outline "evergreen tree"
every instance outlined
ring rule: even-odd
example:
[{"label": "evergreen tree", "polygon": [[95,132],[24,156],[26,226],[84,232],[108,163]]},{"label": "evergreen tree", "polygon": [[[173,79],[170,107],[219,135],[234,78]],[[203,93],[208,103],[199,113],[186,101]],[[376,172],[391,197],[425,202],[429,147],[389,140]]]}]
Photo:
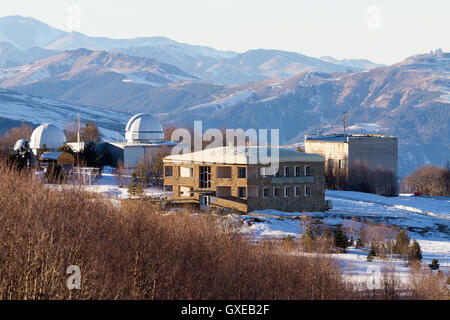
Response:
[{"label": "evergreen tree", "polygon": [[429,263],[429,268],[432,270],[439,270],[439,268],[440,264],[439,264],[437,259],[432,259],[432,263],[430,265]]},{"label": "evergreen tree", "polygon": [[340,248],[341,251],[345,253],[349,243],[348,237],[347,236],[340,226],[333,231],[333,235],[334,237],[336,247]]},{"label": "evergreen tree", "polygon": [[29,146],[29,142],[25,141],[22,146],[18,149],[14,151],[14,153],[10,156],[9,161],[10,165],[19,170],[22,170],[31,166],[33,161],[33,155],[31,150]]},{"label": "evergreen tree", "polygon": [[314,250],[316,237],[314,230],[312,226],[308,226],[305,232],[302,236],[302,243],[303,249],[307,252],[311,252]]},{"label": "evergreen tree", "polygon": [[374,245],[372,245],[370,249],[369,253],[367,257],[367,261],[372,262],[374,258],[376,255],[376,251]]},{"label": "evergreen tree", "polygon": [[112,155],[107,151],[109,150],[105,149],[100,157],[100,162],[102,167],[105,166],[111,166],[113,164],[113,160]]},{"label": "evergreen tree", "polygon": [[410,240],[409,236],[407,234],[404,230],[402,230],[396,235],[395,252],[398,254],[403,255],[407,254],[409,248]]},{"label": "evergreen tree", "polygon": [[99,158],[99,156],[97,152],[95,143],[94,142],[90,142],[85,145],[84,150],[80,153],[80,157],[82,161],[86,163],[86,166],[91,167],[101,167],[101,162]]},{"label": "evergreen tree", "polygon": [[128,184],[128,190],[127,188],[128,193],[135,196],[144,194],[143,193],[143,188],[141,183],[140,183],[136,173],[134,171],[131,176],[131,178]]},{"label": "evergreen tree", "polygon": [[413,243],[409,249],[409,252],[408,259],[410,262],[415,261],[421,261],[422,259],[422,252],[419,243],[415,240],[414,239]]}]

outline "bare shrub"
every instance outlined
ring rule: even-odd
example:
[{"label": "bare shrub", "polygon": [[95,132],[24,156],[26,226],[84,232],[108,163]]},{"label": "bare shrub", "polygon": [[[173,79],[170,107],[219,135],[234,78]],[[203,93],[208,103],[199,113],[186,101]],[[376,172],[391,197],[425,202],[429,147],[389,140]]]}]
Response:
[{"label": "bare shrub", "polygon": [[[28,175],[12,172],[2,168],[0,172],[0,243],[2,255],[0,262],[0,297],[4,299],[343,299],[351,296],[351,288],[346,286],[335,263],[324,257],[305,257],[283,254],[267,243],[252,245],[244,238],[229,230],[219,227],[214,217],[207,215],[194,215],[184,212],[165,212],[148,201],[133,202],[120,209],[110,201],[86,192],[81,188],[73,186],[49,188],[35,181]],[[65,269],[70,265],[77,265],[81,268],[82,284],[80,290],[67,290]]]}]

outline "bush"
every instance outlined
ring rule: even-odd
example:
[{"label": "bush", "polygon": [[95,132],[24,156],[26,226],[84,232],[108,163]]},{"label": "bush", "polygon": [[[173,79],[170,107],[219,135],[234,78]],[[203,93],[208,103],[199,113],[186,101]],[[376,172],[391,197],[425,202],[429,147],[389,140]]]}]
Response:
[{"label": "bush", "polygon": [[440,264],[439,264],[437,259],[432,259],[432,263],[428,265],[431,270],[439,270]]},{"label": "bush", "polygon": [[[352,288],[345,283],[335,262],[323,256],[311,257],[282,254],[274,243],[249,244],[247,239],[230,229],[219,228],[217,220],[209,215],[193,215],[181,212],[168,215],[157,206],[148,201],[130,201],[130,205],[121,207],[96,195],[84,191],[83,187],[61,188],[48,188],[33,180],[31,176],[0,169],[0,218],[2,225],[0,232],[0,298],[5,299],[91,299],[212,299],[217,300],[238,299],[345,299],[352,296]],[[66,270],[69,265],[78,265],[81,270],[81,289],[69,291],[66,286],[67,279]]]}]

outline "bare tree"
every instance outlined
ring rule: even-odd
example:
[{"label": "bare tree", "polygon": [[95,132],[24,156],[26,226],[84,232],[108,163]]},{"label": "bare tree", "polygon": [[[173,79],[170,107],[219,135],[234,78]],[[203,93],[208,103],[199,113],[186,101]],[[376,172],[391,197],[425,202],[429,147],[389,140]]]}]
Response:
[{"label": "bare tree", "polygon": [[402,190],[406,192],[419,192],[424,195],[441,196],[449,196],[448,183],[449,175],[449,169],[432,165],[426,165],[420,167],[410,175],[405,177],[402,181]]}]

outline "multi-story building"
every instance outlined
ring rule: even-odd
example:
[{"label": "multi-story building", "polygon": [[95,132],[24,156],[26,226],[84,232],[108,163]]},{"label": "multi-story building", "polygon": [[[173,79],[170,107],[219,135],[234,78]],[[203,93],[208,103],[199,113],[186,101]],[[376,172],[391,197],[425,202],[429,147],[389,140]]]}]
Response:
[{"label": "multi-story building", "polygon": [[305,136],[305,152],[322,155],[325,159],[325,166],[333,168],[342,169],[348,176],[348,168],[358,159],[361,163],[366,161],[370,169],[374,169],[378,167],[392,171],[396,177],[398,174],[398,138],[393,136],[376,134],[354,134],[350,135],[338,134],[332,135],[317,136],[315,135]]},{"label": "multi-story building", "polygon": [[[278,167],[261,160],[261,151],[271,157],[271,148],[261,147],[245,147],[243,152],[239,153],[236,147],[222,147],[198,152],[176,155],[171,155],[164,158],[164,181],[165,189],[172,192],[171,201],[179,200],[197,203],[201,206],[207,206],[229,208],[242,212],[250,212],[255,210],[272,209],[283,211],[322,211],[327,209],[325,200],[324,159],[321,155],[308,154],[286,149],[278,149]],[[251,155],[258,154],[256,158]]]}]

